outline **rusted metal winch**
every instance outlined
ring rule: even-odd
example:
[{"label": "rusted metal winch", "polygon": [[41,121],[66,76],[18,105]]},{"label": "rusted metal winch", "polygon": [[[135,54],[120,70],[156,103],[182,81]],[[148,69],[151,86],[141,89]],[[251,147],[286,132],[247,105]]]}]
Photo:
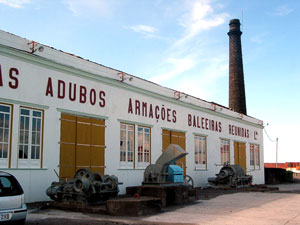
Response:
[{"label": "rusted metal winch", "polygon": [[212,177],[208,178],[208,182],[213,185],[221,186],[234,187],[247,187],[251,184],[252,180],[252,176],[250,175],[246,175],[243,169],[240,165],[226,165],[224,166],[223,166],[218,174],[216,174],[216,177]]},{"label": "rusted metal winch", "polygon": [[94,173],[87,169],[80,169],[74,174],[74,179],[67,181],[62,180],[58,182],[52,182],[51,186],[46,190],[46,194],[53,200],[61,202],[70,202],[93,203],[98,202],[109,199],[111,197],[117,197],[119,190],[118,185],[123,183],[119,183],[117,177],[113,175],[112,176],[106,175],[103,176],[101,173]]}]

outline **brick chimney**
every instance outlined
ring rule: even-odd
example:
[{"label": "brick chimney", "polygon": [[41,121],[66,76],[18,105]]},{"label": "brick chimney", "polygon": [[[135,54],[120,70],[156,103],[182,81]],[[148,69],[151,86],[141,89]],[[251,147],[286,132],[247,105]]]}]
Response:
[{"label": "brick chimney", "polygon": [[230,28],[228,33],[229,37],[229,107],[235,111],[247,115],[246,108],[246,102],[245,91],[244,80],[243,65],[242,56],[241,39],[240,22],[238,19],[231,19],[229,25]]}]

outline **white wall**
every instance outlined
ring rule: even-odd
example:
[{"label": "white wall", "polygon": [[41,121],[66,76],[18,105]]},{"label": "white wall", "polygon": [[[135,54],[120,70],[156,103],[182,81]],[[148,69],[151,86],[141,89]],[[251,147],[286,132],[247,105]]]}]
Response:
[{"label": "white wall", "polygon": [[[96,76],[89,78],[80,77],[70,72],[63,72],[59,69],[55,69],[48,65],[42,66],[38,64],[4,56],[0,50],[0,62],[2,73],[3,85],[0,89],[0,102],[7,102],[14,105],[13,117],[11,169],[0,168],[17,176],[25,191],[26,201],[30,202],[48,200],[45,191],[52,181],[58,180],[53,170],[59,171],[59,164],[60,118],[61,111],[71,111],[76,113],[106,118],[106,148],[105,152],[106,174],[115,175],[125,184],[120,186],[121,193],[125,192],[125,186],[140,185],[143,179],[143,169],[120,169],[119,161],[120,120],[143,124],[151,126],[151,144],[152,148],[151,155],[153,164],[161,153],[162,145],[162,127],[186,132],[186,151],[190,154],[186,155],[187,173],[195,180],[195,186],[206,185],[208,177],[214,176],[220,169],[220,138],[229,139],[231,146],[231,163],[234,163],[233,141],[246,143],[247,168],[250,168],[249,143],[260,144],[260,153],[261,165],[260,170],[247,172],[254,176],[254,183],[264,183],[263,158],[263,135],[260,121],[246,116],[242,117],[238,114],[219,106],[214,110],[210,110],[187,103],[194,103],[195,99],[188,97],[183,101],[179,100],[175,101],[171,98],[163,96],[164,89],[157,86],[158,90],[152,89],[153,95],[135,88],[145,89],[146,83],[139,84],[140,80],[127,84],[119,83],[115,85],[109,85],[96,80]],[[44,120],[43,169],[26,169],[18,168],[17,157],[18,136],[19,106],[29,106],[44,109]],[[165,120],[152,118],[128,113],[128,105],[130,97],[134,101],[146,102],[150,105],[168,108],[176,111],[176,123]],[[73,102],[68,97],[68,82],[84,86],[89,90],[93,88],[98,92],[105,91],[105,107],[101,107],[97,104],[93,105],[88,102],[84,104],[80,103],[78,98]],[[195,170],[194,159],[194,133],[206,135],[208,151],[207,160],[207,170]],[[213,131],[195,127],[188,125],[188,114],[202,117],[222,123],[222,132]],[[249,138],[229,134],[228,128],[230,124],[249,130]],[[9,87],[9,82],[15,82],[9,76],[9,68],[17,68],[20,75],[15,75],[20,83],[15,90]],[[66,87],[66,96],[63,100],[57,97],[58,80],[64,80]],[[52,79],[53,97],[46,94],[49,77]],[[209,103],[198,101],[200,105],[209,105]],[[257,139],[254,139],[253,132],[257,132]],[[82,69],[90,69],[82,64]],[[115,72],[111,69],[110,73]]]}]

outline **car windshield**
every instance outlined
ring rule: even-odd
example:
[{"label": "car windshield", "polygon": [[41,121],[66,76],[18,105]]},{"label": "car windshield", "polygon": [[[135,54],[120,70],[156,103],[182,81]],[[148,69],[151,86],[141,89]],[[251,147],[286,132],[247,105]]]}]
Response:
[{"label": "car windshield", "polygon": [[0,197],[7,196],[12,196],[19,195],[23,194],[23,191],[16,179],[12,176],[1,176],[0,174]]}]

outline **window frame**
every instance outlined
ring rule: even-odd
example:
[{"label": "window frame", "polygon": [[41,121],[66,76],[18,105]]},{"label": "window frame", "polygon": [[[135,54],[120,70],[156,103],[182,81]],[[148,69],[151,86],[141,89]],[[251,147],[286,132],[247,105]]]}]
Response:
[{"label": "window frame", "polygon": [[[207,170],[207,136],[203,135],[194,134],[194,157],[195,169],[198,170]],[[201,161],[199,164],[199,160],[202,158],[203,159],[205,158],[205,164],[204,162],[203,164],[204,160],[202,160],[202,164]],[[203,148],[201,152],[201,146],[204,146],[204,150],[205,152],[203,154]],[[198,156],[197,158],[197,154],[199,154]],[[197,143],[198,140],[198,145]],[[204,141],[204,145],[203,143]],[[198,146],[198,150],[197,148]],[[198,161],[197,159],[198,157]]]},{"label": "window frame", "polygon": [[255,163],[254,161],[255,168],[256,170],[260,170],[260,145],[256,144],[254,146],[254,155]]},{"label": "window frame", "polygon": [[[231,154],[230,153],[230,140],[226,139],[220,139],[220,161],[221,165],[224,165],[226,163],[230,164],[231,160],[230,159]],[[225,146],[225,142],[229,143],[228,144],[228,148],[227,152],[224,152],[225,151],[224,146]],[[228,158],[228,161],[225,160]],[[226,157],[226,155],[227,155],[229,156]],[[223,147],[223,151],[222,150]],[[225,154],[225,158],[224,157]]]},{"label": "window frame", "polygon": [[[120,168],[128,169],[132,169],[136,166],[134,165],[135,159],[135,126],[136,125],[127,123],[121,122],[120,123],[120,145],[119,158]],[[128,137],[129,131],[133,133],[133,141],[132,145],[133,149],[132,155],[133,159],[132,161],[128,161]],[[124,152],[124,150],[121,149],[121,141],[125,141],[125,157],[125,161],[121,160],[121,152]],[[122,136],[121,132],[124,131],[125,131],[125,140],[121,140]],[[133,131],[128,129],[131,125],[133,127]],[[122,129],[122,125],[126,126],[125,127],[125,129]]]},{"label": "window frame", "polygon": [[[4,123],[2,134],[2,141],[0,142],[1,152],[2,154],[0,155],[3,155],[3,151],[1,150],[5,149],[2,147],[5,145],[7,145],[7,157],[3,158],[1,156],[0,161],[0,168],[10,168],[11,158],[11,149],[12,135],[13,111],[13,105],[0,102],[0,106],[8,107],[9,108],[9,112],[3,112],[3,113],[5,119],[5,115],[9,115],[8,126],[8,128],[5,127],[5,125]],[[5,141],[5,136],[4,138],[5,133],[4,129],[8,129],[8,132],[7,141]],[[0,111],[0,114],[2,114],[2,111]]]},{"label": "window frame", "polygon": [[255,163],[254,148],[254,144],[251,144],[250,142],[249,149],[249,155],[250,163],[249,161],[250,165],[250,169],[254,170],[255,168]]},{"label": "window frame", "polygon": [[[120,124],[120,133],[119,158],[119,169],[144,169],[149,165],[151,164],[152,150],[152,139],[151,141],[152,135],[152,126],[150,125],[145,124],[137,123],[130,121],[118,120]],[[144,132],[145,129],[149,129],[148,136],[149,134],[149,162],[145,162],[144,157],[142,163],[139,159],[138,151],[139,145],[139,128],[142,128]],[[128,126],[132,126],[133,130],[133,161],[128,162],[127,152],[128,148],[127,149],[128,137]],[[121,146],[122,140],[123,142],[125,141],[125,146]],[[125,155],[125,160],[121,161],[122,157],[122,151],[123,153],[123,160]],[[145,135],[143,133],[143,139]],[[144,156],[144,150],[143,152],[143,158]],[[143,140],[143,144],[145,143],[144,140]],[[122,135],[122,131],[126,133],[123,133]]]},{"label": "window frame", "polygon": [[[19,121],[18,136],[17,163],[17,167],[20,168],[42,168],[43,164],[42,165],[43,159],[43,146],[44,124],[44,110],[41,109],[28,107],[24,106],[20,106],[19,109]],[[20,149],[21,145],[26,146],[26,144],[28,148],[27,151],[27,158],[20,158]],[[28,118],[29,122],[28,126],[28,130],[22,129],[22,117],[24,118]],[[32,157],[33,146],[34,147],[39,147],[39,151],[38,158],[36,158]],[[21,132],[23,132],[23,136],[27,131],[28,133],[28,141],[24,143],[24,142],[21,143]],[[39,133],[37,132],[41,133],[39,134],[39,142],[37,145],[36,141],[33,141],[33,133]],[[33,129],[33,124],[35,120],[36,125],[39,121],[40,126],[38,130]],[[22,114],[22,110],[27,110],[29,111],[29,115]],[[33,115],[35,111],[36,112],[40,113],[40,116]],[[23,137],[23,141],[25,140],[25,137]],[[38,138],[38,136],[35,136],[35,138]],[[25,128],[25,123],[24,126]],[[37,124],[36,127],[37,129]]]},{"label": "window frame", "polygon": [[[253,170],[260,170],[260,145],[258,144],[254,144],[250,143],[249,150],[250,156],[250,168]],[[251,163],[252,161],[253,163],[252,165]],[[254,153],[251,153],[252,152]],[[252,158],[254,159],[251,159]]]},{"label": "window frame", "polygon": [[[135,148],[137,149],[135,159],[136,159],[135,164],[137,169],[145,169],[149,164],[150,166],[151,158],[151,127],[149,127],[141,125],[137,125],[136,134],[137,139],[136,144],[137,147]],[[142,136],[142,161],[140,161],[140,154],[139,150],[140,146],[139,147],[140,138],[139,138],[141,133]],[[149,144],[148,161],[145,160],[146,154],[146,149],[145,144]],[[149,143],[145,143],[145,137],[148,133],[149,137]],[[146,132],[147,128],[150,131]],[[140,129],[142,129],[142,134],[140,131]]]}]

